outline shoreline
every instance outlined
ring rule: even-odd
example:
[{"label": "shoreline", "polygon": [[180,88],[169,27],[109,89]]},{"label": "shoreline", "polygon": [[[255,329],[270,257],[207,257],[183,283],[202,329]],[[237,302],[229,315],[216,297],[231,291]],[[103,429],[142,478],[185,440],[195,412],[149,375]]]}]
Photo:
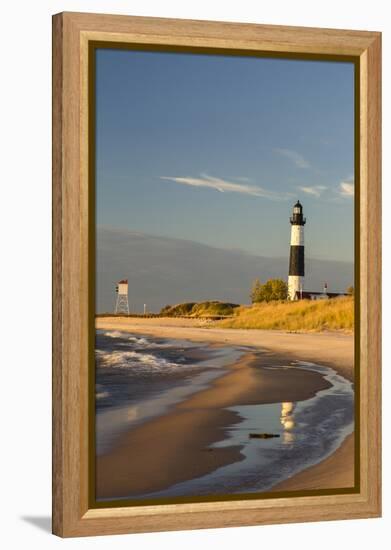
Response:
[{"label": "shoreline", "polygon": [[[298,359],[331,366],[346,378],[353,380],[353,369],[352,338],[328,333],[314,334],[269,333],[269,331],[203,328],[191,326],[163,326],[160,318],[160,324],[147,325],[152,320],[117,319],[97,319],[97,329],[117,330],[161,337],[191,340],[217,346],[223,345],[250,346],[252,350],[246,352],[240,360],[225,368],[226,373],[213,381],[209,387],[191,395],[168,412],[126,432],[112,453],[97,458],[97,499],[124,498],[130,495],[135,496],[163,489],[190,478],[200,477],[220,467],[244,459],[239,447],[215,448],[211,452],[207,447],[211,444],[224,439],[224,428],[240,421],[239,415],[223,408],[238,405],[271,403],[283,401],[301,401],[328,387],[328,383],[318,374],[296,369],[282,372],[263,369],[260,376],[254,373],[253,366],[280,365]],[[335,452],[318,463],[305,469],[273,487],[271,491],[301,490],[311,488],[317,489],[354,486],[354,447],[352,434],[345,439]],[[189,460],[177,461],[178,453]],[[337,362],[337,356],[342,356],[342,360]]]},{"label": "shoreline", "polygon": [[335,489],[354,487],[354,468],[352,467],[350,471],[346,471],[346,463],[349,463],[354,455],[354,433],[348,435],[336,451],[317,464],[311,466],[289,478],[274,486],[270,491],[275,492],[299,490],[316,490],[320,488]]},{"label": "shoreline", "polygon": [[[240,422],[241,416],[224,408],[237,405],[263,404],[279,402],[281,395],[281,377],[287,385],[283,397],[288,401],[300,401],[311,397],[317,392],[330,386],[321,375],[297,369],[287,372],[263,370],[254,373],[253,366],[277,366],[287,361],[285,358],[265,353],[257,353],[249,352],[236,362],[226,367],[226,373],[213,381],[209,387],[194,394],[174,406],[172,410],[162,416],[156,417],[124,433],[120,438],[119,442],[111,452],[97,457],[97,498],[121,498],[159,491],[186,480],[208,474],[215,469],[242,460],[241,447],[215,448],[209,451],[208,446],[224,439],[226,428]],[[183,460],[175,460],[179,453]],[[159,449],[158,455],[153,451]]]},{"label": "shoreline", "polygon": [[322,332],[294,333],[274,330],[250,329],[200,328],[198,319],[152,318],[115,318],[96,317],[96,329],[117,330],[127,332],[149,335],[163,338],[184,339],[197,342],[212,343],[226,345],[246,346],[258,349],[263,349],[286,355],[290,361],[301,360],[322,364],[332,367],[340,374],[351,381],[354,381],[354,334],[335,332]]}]

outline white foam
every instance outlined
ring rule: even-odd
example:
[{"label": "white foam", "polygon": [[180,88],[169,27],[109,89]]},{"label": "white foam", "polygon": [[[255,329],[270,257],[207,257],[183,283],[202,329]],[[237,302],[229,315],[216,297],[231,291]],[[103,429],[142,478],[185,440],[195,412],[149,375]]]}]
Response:
[{"label": "white foam", "polygon": [[108,331],[103,333],[104,335],[105,336],[113,338],[126,338],[127,334],[123,332],[117,331]]},{"label": "white foam", "polygon": [[145,353],[140,353],[136,351],[111,351],[107,352],[100,350],[96,350],[96,356],[99,361],[99,366],[104,367],[112,367],[128,369],[135,368],[142,371],[143,370],[151,371],[156,370],[160,371],[164,370],[180,368],[181,365],[168,361],[164,358]]},{"label": "white foam", "polygon": [[96,397],[97,400],[109,397],[110,395],[111,394],[107,391],[103,391],[101,392],[97,392],[95,397]]},{"label": "white foam", "polygon": [[[171,348],[176,344],[172,341],[166,342],[162,342],[150,341],[145,337],[138,337],[133,335],[129,335],[129,333],[120,331],[107,331],[103,333],[103,335],[114,339],[118,339],[125,340],[123,344],[125,346],[128,342],[136,347],[140,349],[146,349],[150,348],[157,349]],[[187,347],[185,344],[183,347]]]}]

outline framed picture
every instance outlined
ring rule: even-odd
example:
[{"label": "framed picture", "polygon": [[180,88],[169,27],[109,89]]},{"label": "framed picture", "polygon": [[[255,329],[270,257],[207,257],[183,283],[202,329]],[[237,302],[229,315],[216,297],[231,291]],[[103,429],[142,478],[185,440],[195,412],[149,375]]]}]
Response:
[{"label": "framed picture", "polygon": [[71,13],[61,13],[53,17],[53,241],[54,245],[53,434],[53,532],[61,537],[371,517],[380,516],[380,274],[381,152],[380,99],[381,33]]}]

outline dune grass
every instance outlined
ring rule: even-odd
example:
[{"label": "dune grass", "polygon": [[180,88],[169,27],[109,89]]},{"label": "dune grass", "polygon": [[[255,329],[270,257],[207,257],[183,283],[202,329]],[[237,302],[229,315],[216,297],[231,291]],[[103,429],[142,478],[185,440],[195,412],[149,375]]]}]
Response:
[{"label": "dune grass", "polygon": [[208,301],[196,304],[192,309],[191,315],[195,317],[220,316],[229,316],[234,314],[234,312],[239,306],[236,304],[214,301]]},{"label": "dune grass", "polygon": [[160,311],[160,315],[171,316],[187,316],[191,315],[192,310],[196,303],[194,302],[187,302],[183,303],[174,305],[167,305]]},{"label": "dune grass", "polygon": [[269,329],[293,331],[310,331],[339,330],[352,331],[354,324],[354,302],[353,297],[342,297],[326,300],[313,301],[307,300],[292,302],[283,301],[254,304],[250,306],[242,306],[236,309],[232,318],[216,322],[216,326],[227,328],[254,329]]},{"label": "dune grass", "polygon": [[179,304],[172,306],[167,306],[160,311],[161,315],[173,317],[178,316],[186,316],[198,318],[226,316],[233,315],[235,308],[240,307],[236,304],[214,301],[206,301],[198,303],[191,302]]}]

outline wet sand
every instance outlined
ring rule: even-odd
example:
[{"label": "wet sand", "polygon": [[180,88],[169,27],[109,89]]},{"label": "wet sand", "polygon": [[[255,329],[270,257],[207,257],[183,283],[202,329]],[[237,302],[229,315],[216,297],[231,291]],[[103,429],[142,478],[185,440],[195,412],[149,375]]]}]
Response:
[{"label": "wet sand", "polygon": [[295,401],[310,398],[319,390],[325,389],[330,386],[319,374],[300,370],[279,371],[253,368],[258,367],[287,364],[286,358],[265,352],[245,354],[239,361],[227,367],[227,373],[213,382],[210,387],[195,394],[179,404],[169,413],[151,420],[125,433],[112,451],[97,458],[96,466],[97,482],[97,498],[118,498],[158,491],[180,482],[206,474],[217,468],[242,459],[239,447],[207,449],[211,443],[224,439],[225,435],[224,428],[240,421],[240,417],[233,412],[223,409],[230,406],[272,403],[281,400],[282,395],[284,401]]},{"label": "wet sand", "polygon": [[[118,498],[161,490],[181,481],[203,475],[219,467],[242,459],[239,447],[206,449],[211,443],[224,439],[224,427],[240,420],[235,413],[222,409],[230,406],[304,400],[329,385],[319,374],[300,370],[279,371],[260,369],[258,373],[253,367],[288,364],[294,360],[310,361],[332,367],[348,379],[353,380],[353,335],[334,333],[289,333],[269,331],[204,328],[194,326],[199,321],[184,319],[173,319],[97,318],[97,328],[126,331],[163,337],[193,340],[217,344],[250,346],[258,351],[247,353],[241,360],[227,368],[227,374],[213,382],[209,388],[195,394],[178,405],[169,413],[145,423],[124,434],[112,452],[97,459],[97,498]],[[278,491],[343,487],[353,486],[354,444],[350,435],[336,452],[318,464],[310,467],[275,487]]]},{"label": "wet sand", "polygon": [[310,467],[273,487],[272,491],[276,492],[281,491],[329,489],[349,488],[354,486],[354,469],[352,463],[352,458],[354,455],[354,435],[350,434],[346,439],[342,445],[330,456],[318,464]]}]

